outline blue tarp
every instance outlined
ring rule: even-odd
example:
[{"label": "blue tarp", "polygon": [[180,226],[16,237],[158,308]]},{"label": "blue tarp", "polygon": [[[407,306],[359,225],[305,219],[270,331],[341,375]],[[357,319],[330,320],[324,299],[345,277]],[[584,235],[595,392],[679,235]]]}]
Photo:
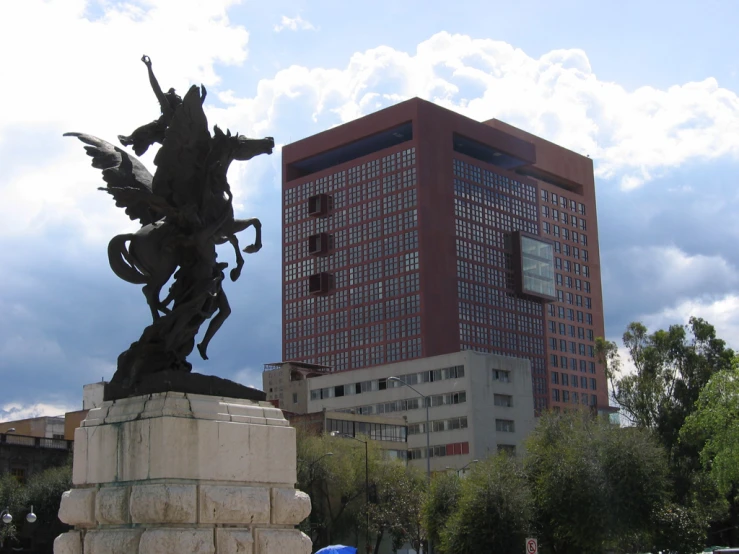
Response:
[{"label": "blue tarp", "polygon": [[357,552],[356,547],[339,545],[333,545],[322,548],[314,554],[356,554]]}]

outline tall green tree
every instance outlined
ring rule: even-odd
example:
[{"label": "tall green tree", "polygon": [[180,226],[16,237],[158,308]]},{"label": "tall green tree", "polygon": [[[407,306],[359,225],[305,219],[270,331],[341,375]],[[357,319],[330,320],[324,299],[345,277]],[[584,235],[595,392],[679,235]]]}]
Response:
[{"label": "tall green tree", "polygon": [[519,554],[523,549],[525,539],[530,529],[532,512],[532,498],[522,466],[517,458],[503,454],[482,461],[474,466],[472,470],[461,482],[461,488],[457,505],[440,534],[442,551],[447,554],[466,554],[474,552],[493,552],[497,554]]},{"label": "tall green tree", "polygon": [[[297,434],[298,478],[297,487],[311,496],[312,510],[308,519],[301,523],[301,528],[313,541],[315,550],[331,544],[354,529],[354,534],[352,538],[356,538],[359,527],[365,528],[361,518],[365,513],[365,448],[357,442],[347,439],[332,437],[327,434],[317,435],[298,429]],[[371,476],[375,474],[382,460],[379,450],[375,444],[370,442],[368,450],[368,463]]]},{"label": "tall green tree", "polygon": [[527,441],[525,463],[535,505],[535,526],[543,551],[559,554],[598,552],[617,547],[624,537],[633,537],[632,542],[649,543],[651,517],[667,499],[669,487],[665,452],[645,429],[613,427],[607,420],[578,411],[565,414],[546,414],[539,418],[537,426]]},{"label": "tall green tree", "polygon": [[700,458],[703,465],[715,481],[720,491],[726,495],[739,490],[739,369],[734,368],[714,374],[699,395],[695,411],[688,416],[681,432],[681,442],[701,444]]},{"label": "tall green tree", "polygon": [[372,497],[368,506],[371,532],[374,536],[374,553],[378,554],[384,536],[390,536],[393,551],[396,551],[408,541],[417,552],[426,538],[422,522],[422,507],[425,501],[427,490],[426,474],[399,461],[386,461],[381,470],[371,476]]},{"label": "tall green tree", "polygon": [[[728,499],[720,494],[714,482],[703,473],[701,463],[702,443],[698,435],[691,435],[690,440],[680,440],[681,430],[696,409],[699,396],[712,377],[735,366],[735,354],[717,335],[714,327],[701,318],[690,318],[688,325],[672,325],[666,330],[659,330],[652,333],[641,323],[630,323],[623,336],[623,342],[635,371],[624,372],[616,344],[597,338],[597,351],[605,364],[613,395],[621,408],[621,414],[635,426],[653,430],[669,455],[670,476],[675,493],[674,501],[690,514],[689,521],[713,520],[712,542],[727,536],[727,531],[739,525],[739,505],[735,499]],[[727,520],[727,509],[733,515]]]},{"label": "tall green tree", "polygon": [[448,521],[457,508],[461,491],[461,479],[456,471],[448,471],[435,476],[431,484],[430,490],[423,508],[423,520],[427,535],[431,540],[437,554],[445,554],[441,540],[441,534]]},{"label": "tall green tree", "polygon": [[605,365],[613,396],[621,408],[621,413],[634,425],[654,430],[670,454],[677,454],[679,434],[686,418],[692,413],[701,390],[715,373],[731,368],[735,354],[716,334],[714,327],[702,319],[691,317],[688,325],[671,325],[668,330],[659,330],[651,334],[643,324],[636,322],[629,324],[623,336],[623,342],[635,369],[634,373],[622,373],[617,344],[597,338],[597,351]]}]

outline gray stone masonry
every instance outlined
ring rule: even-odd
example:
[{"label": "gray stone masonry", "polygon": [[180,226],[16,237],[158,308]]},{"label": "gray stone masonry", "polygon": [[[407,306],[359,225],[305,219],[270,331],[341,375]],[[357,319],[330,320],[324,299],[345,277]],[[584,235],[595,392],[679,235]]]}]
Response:
[{"label": "gray stone masonry", "polygon": [[296,526],[309,515],[311,507],[308,495],[293,488],[296,478],[295,430],[290,427],[280,411],[269,403],[180,393],[160,393],[102,403],[101,407],[91,410],[82,426],[76,431],[73,476],[74,488],[63,495],[59,512],[60,519],[75,528],[55,539],[54,554],[311,554],[311,541]]}]

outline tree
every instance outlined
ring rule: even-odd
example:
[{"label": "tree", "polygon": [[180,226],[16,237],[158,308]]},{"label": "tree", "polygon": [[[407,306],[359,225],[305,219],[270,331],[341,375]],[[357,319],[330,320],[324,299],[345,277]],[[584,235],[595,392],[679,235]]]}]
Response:
[{"label": "tree", "polygon": [[[57,518],[62,494],[72,487],[72,470],[71,462],[64,466],[51,468],[31,476],[27,484],[22,484],[15,478],[9,475],[0,478],[0,510],[8,508],[14,519],[10,525],[0,524],[0,546],[6,541],[12,543],[24,534],[24,526],[32,526],[35,545],[39,552],[51,552],[51,545],[55,537],[70,528]],[[25,523],[25,517],[32,506],[37,518],[36,522],[31,524]]]},{"label": "tree", "polygon": [[735,488],[739,488],[739,370],[735,367],[714,374],[701,392],[697,402],[695,411],[687,417],[680,436],[682,442],[702,445],[700,452],[700,461],[715,481],[720,492],[727,495]]},{"label": "tree", "polygon": [[423,508],[423,520],[427,535],[435,546],[435,551],[439,554],[445,554],[441,541],[441,534],[447,522],[456,509],[458,504],[461,491],[461,481],[456,471],[448,471],[435,476],[431,484],[430,490]]},{"label": "tree", "polygon": [[616,547],[624,537],[631,537],[631,542],[649,542],[651,517],[665,501],[669,493],[665,452],[646,429],[614,427],[603,418],[593,418],[590,414],[576,411],[564,414],[543,414],[526,445],[525,465],[535,505],[535,526],[543,551],[559,554],[597,552]]},{"label": "tree", "polygon": [[0,478],[0,512],[7,508],[14,517],[14,521],[10,524],[0,524],[0,547],[4,544],[6,540],[12,540],[16,538],[20,522],[17,515],[23,513],[23,509],[27,509],[27,492],[24,486],[13,476],[8,474]]},{"label": "tree", "polygon": [[441,548],[445,554],[465,554],[473,552],[494,552],[498,554],[520,553],[529,530],[532,512],[532,499],[522,466],[516,458],[502,454],[476,464],[472,470],[462,482],[457,506],[441,532]]},{"label": "tree", "polygon": [[[715,374],[731,370],[736,365],[735,354],[716,334],[714,327],[701,318],[690,318],[688,325],[674,325],[650,334],[644,325],[635,322],[630,324],[622,337],[635,371],[630,374],[623,374],[616,344],[598,338],[596,347],[600,358],[604,362],[615,400],[620,404],[622,414],[635,426],[653,430],[668,453],[670,476],[675,492],[674,501],[695,516],[696,522],[708,518],[714,522],[713,541],[733,536],[736,541],[736,530],[739,525],[739,505],[735,499],[721,495],[713,481],[706,479],[702,470],[701,457],[705,436],[695,433],[681,435],[681,430],[696,409],[700,393]],[[727,507],[731,517],[726,521]]]},{"label": "tree", "polygon": [[[342,531],[357,527],[357,515],[364,503],[365,464],[363,447],[361,453],[346,440],[331,437],[327,434],[316,435],[297,428],[298,488],[311,496],[312,508],[309,518],[301,523],[301,528],[312,540],[316,549],[331,544]],[[375,448],[370,451],[371,464],[375,464]]]},{"label": "tree", "polygon": [[636,371],[632,374],[621,375],[621,365],[616,344],[599,337],[596,342],[599,357],[604,363],[613,394],[621,409],[621,413],[634,425],[654,430],[671,456],[680,454],[676,449],[680,430],[685,420],[692,412],[701,390],[715,373],[732,368],[734,353],[723,340],[717,338],[714,327],[702,319],[691,317],[687,326],[673,324],[667,331],[659,330],[650,335],[643,324],[636,322],[630,323],[622,338]]},{"label": "tree", "polygon": [[374,553],[378,554],[381,542],[386,532],[391,537],[393,550],[397,551],[404,543],[409,542],[417,552],[425,538],[422,522],[422,507],[425,500],[427,489],[426,475],[415,468],[409,467],[399,461],[386,461],[381,471],[373,475],[371,479],[373,494],[368,506],[370,518],[370,529],[375,535]]}]

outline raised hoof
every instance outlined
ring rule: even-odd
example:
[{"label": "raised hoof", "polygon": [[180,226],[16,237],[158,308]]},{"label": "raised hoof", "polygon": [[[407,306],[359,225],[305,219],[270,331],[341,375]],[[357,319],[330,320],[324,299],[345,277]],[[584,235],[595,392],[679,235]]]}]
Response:
[{"label": "raised hoof", "polygon": [[201,344],[196,345],[202,359],[204,360],[208,360],[208,356],[207,356],[205,347]]}]

